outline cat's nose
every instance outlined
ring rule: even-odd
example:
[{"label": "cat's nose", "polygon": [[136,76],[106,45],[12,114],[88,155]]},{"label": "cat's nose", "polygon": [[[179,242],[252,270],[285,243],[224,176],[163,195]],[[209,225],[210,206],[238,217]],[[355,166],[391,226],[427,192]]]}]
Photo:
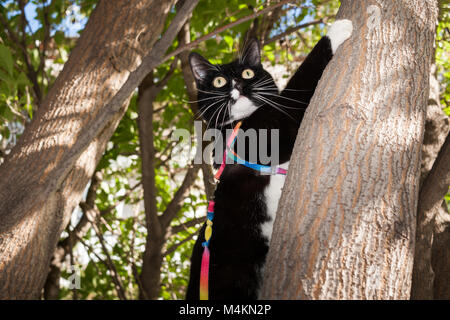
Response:
[{"label": "cat's nose", "polygon": [[241,82],[239,81],[233,81],[233,85],[234,83],[233,87],[238,90],[238,91],[242,93],[243,86]]},{"label": "cat's nose", "polygon": [[230,92],[231,96],[234,100],[237,100],[242,94],[243,93],[242,90],[243,87],[241,82],[234,79],[232,81],[232,91]]}]

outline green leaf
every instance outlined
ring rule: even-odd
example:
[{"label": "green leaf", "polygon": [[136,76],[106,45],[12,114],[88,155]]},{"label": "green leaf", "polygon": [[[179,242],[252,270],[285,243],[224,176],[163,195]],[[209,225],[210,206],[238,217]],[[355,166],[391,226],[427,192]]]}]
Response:
[{"label": "green leaf", "polygon": [[9,48],[2,44],[0,44],[0,65],[3,69],[7,71],[9,75],[13,76],[13,61],[12,54]]}]

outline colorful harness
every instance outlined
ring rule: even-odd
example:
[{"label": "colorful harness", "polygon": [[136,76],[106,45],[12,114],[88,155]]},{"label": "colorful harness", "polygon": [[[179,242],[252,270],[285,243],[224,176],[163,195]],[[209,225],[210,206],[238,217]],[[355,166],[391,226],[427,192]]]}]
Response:
[{"label": "colorful harness", "polygon": [[[225,149],[221,166],[215,175],[215,179],[219,180],[224,170],[226,163],[226,158],[231,159],[237,163],[248,167],[265,174],[272,174],[270,175],[278,174],[285,175],[287,174],[287,170],[280,167],[281,166],[272,167],[249,162],[239,157],[232,148],[236,140],[238,132],[242,122],[238,122],[229,138]],[[201,262],[200,283],[200,300],[208,300],[209,269],[210,259],[209,242],[212,235],[212,228],[214,213],[214,207],[215,203],[212,199],[208,204],[206,225],[204,238],[206,239],[202,244],[204,249]]]}]

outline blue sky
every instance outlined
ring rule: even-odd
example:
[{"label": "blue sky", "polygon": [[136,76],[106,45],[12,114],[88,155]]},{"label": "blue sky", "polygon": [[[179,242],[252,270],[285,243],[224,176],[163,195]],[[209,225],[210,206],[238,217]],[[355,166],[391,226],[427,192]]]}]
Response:
[{"label": "blue sky", "polygon": [[[78,32],[83,29],[87,21],[85,17],[79,13],[79,7],[75,5],[70,8],[70,14],[66,18],[62,24],[61,29],[67,36],[72,37],[78,36]],[[25,13],[28,21],[33,32],[34,32],[40,27],[40,23],[36,19],[36,11],[37,5],[30,1],[25,7]],[[46,0],[47,4],[51,1],[47,1]]]}]

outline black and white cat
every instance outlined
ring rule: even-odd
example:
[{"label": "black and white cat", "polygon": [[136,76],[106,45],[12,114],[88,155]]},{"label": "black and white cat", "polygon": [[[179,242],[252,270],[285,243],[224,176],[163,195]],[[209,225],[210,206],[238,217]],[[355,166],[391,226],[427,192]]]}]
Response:
[{"label": "black and white cat", "polygon": [[[242,121],[241,129],[279,129],[279,163],[269,163],[273,166],[280,165],[287,169],[300,123],[322,73],[337,49],[352,34],[352,23],[348,20],[338,20],[333,23],[328,32],[316,45],[282,91],[280,94],[272,77],[261,65],[260,48],[256,38],[249,41],[238,59],[228,64],[220,65],[213,65],[197,53],[190,53],[190,64],[198,89],[198,104],[200,112],[210,127],[218,128],[225,136],[225,130],[233,128],[237,121]],[[211,253],[209,273],[209,300],[227,299],[256,299],[261,282],[262,273],[269,244],[278,203],[285,178],[283,175],[264,175],[248,167],[238,164],[227,164],[215,191],[215,210],[213,224],[213,231],[209,246]],[[200,270],[202,257],[205,226],[203,226],[194,247],[191,262],[190,279],[186,299],[199,299]],[[239,156],[248,160],[249,155],[247,150]]]}]

